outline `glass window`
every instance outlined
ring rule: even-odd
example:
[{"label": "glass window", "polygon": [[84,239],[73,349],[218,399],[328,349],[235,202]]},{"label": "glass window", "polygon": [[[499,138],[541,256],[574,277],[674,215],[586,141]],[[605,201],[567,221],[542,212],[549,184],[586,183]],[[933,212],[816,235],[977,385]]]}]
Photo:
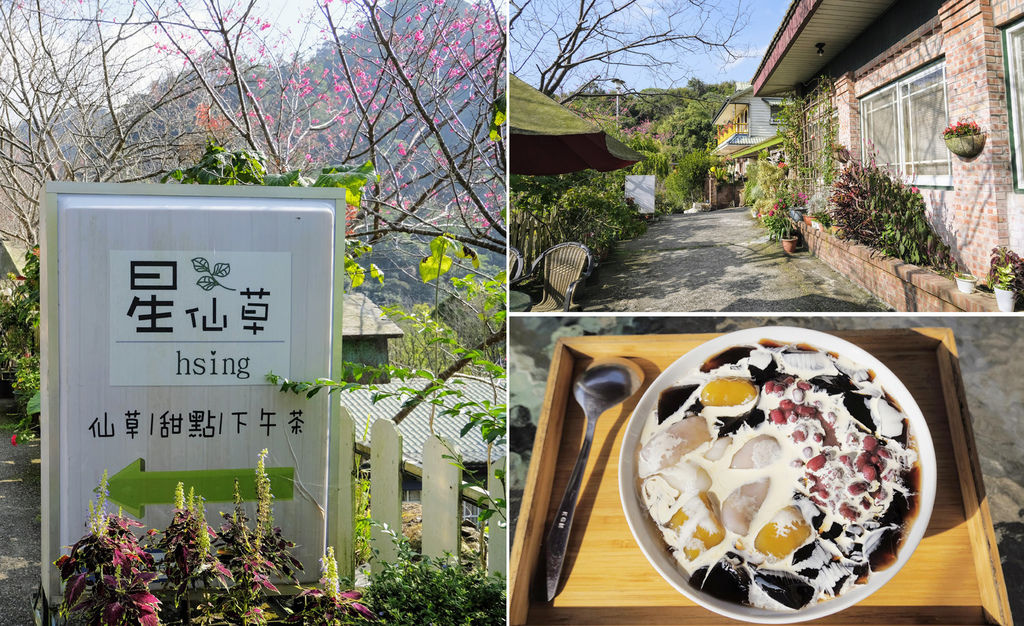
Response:
[{"label": "glass window", "polygon": [[860,100],[862,124],[863,155],[874,156],[878,164],[886,166],[917,184],[951,185],[951,157],[941,135],[948,123],[945,94],[944,63],[938,63],[900,79],[894,83]]},{"label": "glass window", "polygon": [[782,109],[782,104],[770,104],[770,124],[780,124],[780,117]]},{"label": "glass window", "polygon": [[1008,69],[1007,80],[1009,86],[1008,93],[1008,99],[1010,107],[1010,117],[1012,124],[1011,149],[1014,157],[1015,177],[1015,184],[1017,189],[1024,189],[1024,143],[1022,139],[1024,135],[1024,82],[1024,22],[1021,22],[1004,31],[1004,43]]}]

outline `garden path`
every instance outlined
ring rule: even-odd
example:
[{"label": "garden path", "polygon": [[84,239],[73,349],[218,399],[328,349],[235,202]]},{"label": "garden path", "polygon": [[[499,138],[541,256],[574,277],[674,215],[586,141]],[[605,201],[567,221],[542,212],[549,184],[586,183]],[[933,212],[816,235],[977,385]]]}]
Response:
[{"label": "garden path", "polygon": [[[0,626],[23,626],[34,623],[32,612],[32,594],[38,589],[40,573],[40,447],[38,439],[13,446],[9,442],[11,430],[3,430],[4,439],[0,439],[0,547]],[[11,408],[6,401],[0,400],[0,420],[7,424],[5,415]]]},{"label": "garden path", "polygon": [[747,208],[732,208],[705,213],[662,216],[645,234],[633,240],[620,242],[613,253],[602,262],[575,299],[583,311],[671,312],[679,311],[789,312],[886,311],[887,307],[870,294],[805,251],[786,256],[778,242],[769,242],[764,230],[755,223]]}]

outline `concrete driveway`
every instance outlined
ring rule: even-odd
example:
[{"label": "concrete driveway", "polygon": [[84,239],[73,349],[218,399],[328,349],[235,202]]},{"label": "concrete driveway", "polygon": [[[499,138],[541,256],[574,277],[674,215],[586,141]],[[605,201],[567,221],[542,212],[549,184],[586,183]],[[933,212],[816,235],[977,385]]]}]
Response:
[{"label": "concrete driveway", "polygon": [[583,311],[612,312],[734,311],[739,312],[819,312],[852,311],[880,312],[889,310],[882,302],[805,251],[786,255],[777,241],[768,242],[763,228],[759,227],[746,208],[734,208],[704,213],[663,216],[639,238],[619,243],[613,253],[602,263],[574,299]]},{"label": "concrete driveway", "polygon": [[[0,626],[24,626],[33,623],[31,596],[37,590],[40,579],[40,446],[39,439],[14,446],[10,444],[11,430],[0,430],[0,532],[0,543],[3,547],[0,556]],[[6,413],[11,409],[10,402],[0,400],[0,423],[7,423]]]}]

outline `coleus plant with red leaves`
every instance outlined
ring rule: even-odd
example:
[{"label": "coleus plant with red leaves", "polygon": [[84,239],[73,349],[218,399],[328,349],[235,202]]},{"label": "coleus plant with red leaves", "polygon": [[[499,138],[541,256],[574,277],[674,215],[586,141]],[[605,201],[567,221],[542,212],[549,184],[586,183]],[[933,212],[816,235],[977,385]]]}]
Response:
[{"label": "coleus plant with red leaves", "polygon": [[98,505],[90,502],[90,532],[72,546],[69,554],[61,556],[55,563],[64,586],[64,598],[60,608],[63,616],[75,614],[91,625],[112,624],[139,624],[143,626],[158,626],[159,599],[150,592],[149,585],[157,576],[153,557],[143,549],[132,529],[143,525],[122,515],[105,514],[104,505],[107,478],[105,473],[100,486]]}]

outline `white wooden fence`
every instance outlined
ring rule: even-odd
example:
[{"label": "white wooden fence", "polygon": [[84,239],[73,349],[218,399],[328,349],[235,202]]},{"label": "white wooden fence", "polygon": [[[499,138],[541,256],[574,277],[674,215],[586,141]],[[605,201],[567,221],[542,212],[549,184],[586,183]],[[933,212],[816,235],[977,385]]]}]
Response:
[{"label": "white wooden fence", "polygon": [[[460,552],[462,498],[476,499],[485,492],[475,487],[462,488],[462,470],[445,457],[458,450],[457,441],[435,437],[428,440],[423,453],[422,482],[422,553],[437,558],[451,553],[457,559]],[[346,409],[341,408],[336,428],[332,426],[332,448],[340,451],[336,467],[332,468],[329,485],[329,510],[338,512],[336,518],[328,520],[328,544],[334,546],[341,576],[353,577],[356,563],[354,544],[356,482],[360,457],[356,452],[355,422]],[[394,424],[387,420],[376,420],[370,430],[370,518],[400,534],[402,527],[402,472],[414,469],[403,463],[402,438]],[[481,539],[487,542],[487,571],[506,574],[506,549],[507,527],[503,518],[494,514],[487,523],[488,533]],[[383,562],[394,560],[397,553],[393,541],[376,524],[371,530],[371,547]],[[493,462],[488,472],[488,491],[495,499],[504,497],[502,484],[494,477],[495,471],[504,469],[507,460],[503,457]]]}]

